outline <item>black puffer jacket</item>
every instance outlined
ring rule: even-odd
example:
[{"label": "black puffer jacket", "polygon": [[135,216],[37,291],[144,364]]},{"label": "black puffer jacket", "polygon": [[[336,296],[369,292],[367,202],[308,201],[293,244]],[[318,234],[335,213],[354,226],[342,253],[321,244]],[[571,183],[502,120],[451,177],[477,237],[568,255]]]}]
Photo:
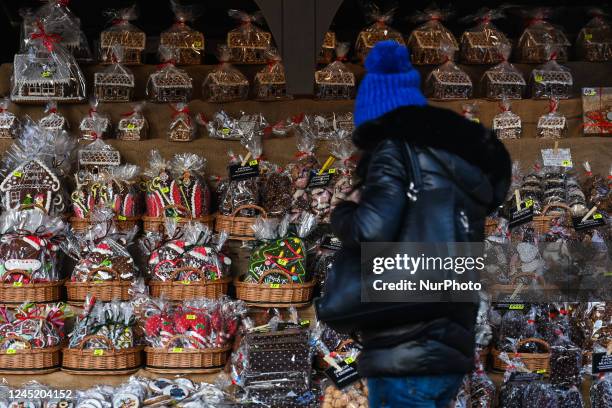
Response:
[{"label": "black puffer jacket", "polygon": [[[454,203],[455,216],[446,223],[441,222],[433,237],[427,239],[436,242],[483,241],[484,217],[502,202],[509,186],[511,174],[511,161],[505,147],[485,128],[448,110],[429,106],[411,106],[396,109],[375,120],[364,123],[356,129],[352,139],[363,154],[357,169],[363,183],[360,203],[345,202],[338,206],[332,214],[332,228],[343,243],[343,250],[331,273],[351,275],[360,280],[360,242],[373,242],[413,241],[420,236],[414,225],[407,225],[406,211],[410,210],[406,189],[408,173],[399,146],[394,139],[400,139],[411,145],[416,152],[423,179],[423,190],[450,189],[449,199]],[[391,327],[383,321],[370,330],[359,333],[365,349],[358,360],[359,371],[364,377],[457,373],[467,373],[473,366],[474,344],[474,329],[477,305],[470,303],[412,303],[412,311],[399,326]],[[423,220],[438,215],[429,213],[421,215]],[[467,232],[458,236],[458,229]]]}]

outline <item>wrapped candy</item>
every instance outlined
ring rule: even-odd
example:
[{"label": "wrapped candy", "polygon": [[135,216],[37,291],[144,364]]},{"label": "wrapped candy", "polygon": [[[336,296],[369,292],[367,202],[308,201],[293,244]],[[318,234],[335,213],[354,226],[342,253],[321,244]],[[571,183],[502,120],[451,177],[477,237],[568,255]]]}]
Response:
[{"label": "wrapped candy", "polygon": [[142,172],[145,179],[146,193],[146,215],[152,217],[161,217],[167,215],[173,217],[178,216],[178,212],[174,207],[173,198],[170,194],[170,187],[173,183],[176,184],[174,179],[170,161],[164,159],[158,150],[150,150],[148,161],[149,166]]},{"label": "wrapped candy", "polygon": [[200,32],[195,30],[187,24],[193,22],[197,17],[197,13],[194,7],[183,6],[172,0],[170,4],[175,16],[175,21],[171,27],[160,34],[160,47],[167,47],[173,49],[177,65],[196,65],[201,64],[205,46],[204,35]]},{"label": "wrapped candy", "polygon": [[64,338],[64,325],[66,318],[71,317],[71,311],[66,305],[61,303],[53,304],[43,304],[25,303],[12,310],[10,310],[4,307],[0,307],[0,350],[3,351],[30,348],[36,349],[54,347],[59,345]]},{"label": "wrapped candy", "polygon": [[143,241],[148,258],[148,273],[152,280],[167,281],[199,281],[203,279],[210,281],[217,280],[230,275],[231,259],[222,253],[221,250],[227,238],[227,234],[222,233],[213,240],[212,231],[205,225],[192,221],[182,227],[179,234],[175,224],[171,220],[166,223],[166,232],[170,239],[164,240],[152,234]]},{"label": "wrapped candy", "polygon": [[312,173],[310,180],[307,187],[308,193],[310,197],[310,212],[316,216],[317,222],[323,224],[329,222],[331,211],[331,205],[335,188],[337,173],[337,169],[330,168],[335,159],[334,157],[330,156],[321,168]]},{"label": "wrapped candy", "polygon": [[592,8],[588,11],[592,18],[578,34],[576,42],[577,53],[582,60],[596,62],[603,62],[612,60],[612,27],[606,18],[607,16],[600,8]]},{"label": "wrapped candy", "polygon": [[64,130],[69,130],[69,124],[65,117],[57,112],[57,102],[53,101],[50,101],[46,104],[44,112],[48,114],[39,120],[38,124],[41,128],[47,131],[54,132],[60,132]]},{"label": "wrapped candy", "polygon": [[170,141],[183,142],[188,142],[193,140],[196,136],[197,124],[192,118],[188,106],[184,103],[179,103],[170,106],[173,111],[171,124],[170,122],[167,133]]},{"label": "wrapped candy", "polygon": [[529,373],[529,371],[518,357],[511,358],[507,353],[500,353],[500,359],[506,363],[506,368],[504,372],[503,383],[501,387],[500,394],[499,406],[507,408],[523,408],[523,396],[530,382],[528,381],[515,380],[517,375],[523,373]]},{"label": "wrapped candy", "polygon": [[21,124],[17,116],[8,110],[10,100],[8,98],[4,98],[0,100],[0,139],[11,139],[16,138],[20,135],[21,129]]},{"label": "wrapped candy", "polygon": [[336,407],[343,408],[363,408],[368,407],[368,388],[365,380],[361,380],[341,390],[339,390],[331,383],[323,387],[323,399],[322,408],[332,408]]},{"label": "wrapped candy", "polygon": [[557,395],[557,399],[559,402],[559,408],[582,408],[585,406],[583,400],[581,391],[576,387],[574,386],[567,389],[565,388],[555,388],[554,390]]},{"label": "wrapped candy", "polygon": [[472,91],[472,82],[469,76],[452,61],[454,50],[451,43],[443,42],[440,46],[440,52],[443,57],[443,63],[429,74],[426,80],[426,85],[427,93],[430,98],[443,100],[454,99],[467,99],[471,97]]},{"label": "wrapped candy", "polygon": [[86,88],[85,79],[73,55],[59,43],[60,37],[56,34],[48,33],[43,22],[37,21],[35,30],[26,41],[26,45],[23,52],[15,55],[11,80],[11,101],[18,102],[41,103],[50,100],[65,102],[82,102],[86,96]]},{"label": "wrapped candy", "polygon": [[280,283],[280,284],[309,282],[313,277],[307,267],[307,252],[304,240],[316,226],[316,218],[311,214],[304,214],[294,229],[290,224],[290,217],[286,216],[279,222],[274,219],[258,218],[253,227],[257,239],[264,242],[250,253],[248,272],[243,278],[244,282],[261,283]]},{"label": "wrapped candy", "polygon": [[500,112],[493,118],[492,129],[495,133],[496,137],[501,140],[510,139],[517,139],[521,137],[522,129],[522,122],[520,116],[511,111],[511,101],[504,97],[500,103]]},{"label": "wrapped candy", "polygon": [[[210,214],[211,210],[211,193],[208,185],[205,180],[204,173],[206,166],[206,159],[192,153],[181,153],[175,155],[170,163],[173,179],[169,185],[169,195],[173,204],[179,211],[179,215],[195,218]],[[159,211],[163,210],[162,206]]]},{"label": "wrapped candy", "polygon": [[482,363],[478,360],[477,368],[474,372],[470,374],[470,398],[471,408],[492,408],[496,399],[496,386],[484,370]]},{"label": "wrapped candy", "polygon": [[123,63],[127,65],[137,65],[142,63],[142,55],[146,45],[146,37],[145,33],[130,22],[137,19],[138,15],[135,6],[108,12],[112,26],[101,32],[100,37],[100,62],[108,64],[112,63],[113,47],[117,45],[123,47]]},{"label": "wrapped candy", "polygon": [[549,103],[549,112],[543,115],[538,119],[537,126],[537,138],[556,139],[560,139],[566,137],[568,128],[566,117],[562,115],[558,112],[559,102],[556,98],[552,97]]},{"label": "wrapped candy", "polygon": [[550,382],[554,385],[563,387],[580,386],[582,379],[581,373],[582,365],[582,353],[581,349],[571,342],[567,336],[560,330],[556,333],[557,337],[551,345],[550,364]]},{"label": "wrapped candy", "polygon": [[267,65],[263,68],[255,75],[254,86],[255,99],[260,100],[277,100],[287,98],[285,71],[281,58],[278,52],[275,48],[270,48],[266,53]]},{"label": "wrapped candy", "polygon": [[93,142],[79,149],[77,154],[78,158],[79,171],[83,172],[96,174],[104,171],[108,171],[112,168],[120,165],[121,161],[121,156],[119,151],[99,138],[96,138]]},{"label": "wrapped candy", "polygon": [[612,375],[608,374],[601,373],[592,384],[590,390],[590,396],[591,408],[608,408],[612,406]]},{"label": "wrapped candy", "polygon": [[336,45],[336,33],[332,31],[327,31],[324,36],[322,45],[317,58],[317,64],[327,64],[331,62],[334,56],[335,49]]},{"label": "wrapped candy", "polygon": [[272,37],[270,33],[259,28],[256,24],[262,20],[260,13],[250,15],[244,12],[238,10],[230,9],[227,14],[240,22],[240,26],[227,33],[227,46],[231,54],[231,62],[242,64],[262,64],[266,63],[265,51],[269,49],[272,44]]},{"label": "wrapped candy", "polygon": [[147,138],[149,126],[148,127],[148,122],[143,113],[144,102],[133,105],[132,110],[124,113],[120,116],[122,116],[117,125],[116,135],[118,140],[133,141],[139,141]]},{"label": "wrapped candy", "polygon": [[336,138],[339,132],[343,131],[351,135],[355,127],[352,112],[332,112],[330,113],[306,114],[295,115],[292,119],[293,124],[296,125],[296,129],[301,133],[305,133],[310,137],[317,140],[328,140]]},{"label": "wrapped candy", "polygon": [[546,49],[548,53],[548,61],[541,66],[533,70],[531,74],[532,90],[533,99],[546,99],[554,97],[561,99],[568,99],[572,96],[573,78],[571,72],[567,67],[560,65],[557,61],[557,49],[547,45]]},{"label": "wrapped candy", "polygon": [[94,92],[98,100],[102,102],[129,102],[134,98],[135,82],[134,75],[131,70],[122,64],[124,57],[124,51],[123,46],[117,44],[111,47],[111,64],[103,70],[94,74]]},{"label": "wrapped candy", "polygon": [[187,103],[191,98],[193,90],[193,80],[186,71],[176,67],[176,56],[177,50],[160,45],[159,52],[162,63],[158,65],[157,70],[149,76],[146,87],[147,95],[152,102],[161,103]]},{"label": "wrapped candy", "polygon": [[328,100],[349,99],[353,98],[355,91],[355,76],[344,63],[347,59],[347,55],[350,47],[348,43],[338,43],[336,47],[336,61],[329,64],[322,69],[315,72],[315,94],[318,99]]},{"label": "wrapped candy", "polygon": [[253,114],[247,114],[241,111],[238,117],[232,117],[222,109],[214,114],[212,120],[206,120],[201,113],[197,118],[200,124],[206,127],[209,137],[224,140],[242,140],[254,137],[253,135],[262,135],[268,126],[268,123],[261,113]]},{"label": "wrapped candy", "polygon": [[288,213],[291,209],[291,203],[293,195],[293,186],[291,176],[288,170],[277,166],[271,166],[271,168],[261,176],[260,186],[261,204],[268,216],[275,218],[281,217]]},{"label": "wrapped candy", "polygon": [[112,123],[109,115],[98,110],[99,100],[95,97],[90,98],[90,108],[87,115],[82,119],[79,128],[83,140],[94,140],[98,138],[108,138],[112,131]]},{"label": "wrapped candy", "polygon": [[539,381],[535,381],[527,385],[523,394],[523,406],[530,406],[546,408],[555,408],[559,406],[558,397],[552,385]]},{"label": "wrapped candy", "polygon": [[388,26],[392,21],[395,9],[388,10],[387,12],[382,12],[373,2],[370,6],[366,16],[368,21],[372,21],[373,24],[363,29],[358,35],[355,46],[355,50],[358,57],[363,63],[370,49],[378,42],[388,40],[392,40],[404,45],[404,40],[402,34],[398,31]]},{"label": "wrapped candy", "polygon": [[512,99],[521,99],[524,93],[526,82],[522,75],[508,60],[511,50],[510,45],[502,43],[497,46],[497,51],[500,56],[501,62],[485,72],[481,80],[486,97],[490,99],[501,99],[505,98]]},{"label": "wrapped candy", "polygon": [[527,329],[527,319],[523,312],[518,310],[510,310],[503,315],[501,322],[498,339],[497,348],[502,351],[508,352],[517,351],[516,349],[517,341],[522,338]]},{"label": "wrapped candy", "polygon": [[451,13],[447,10],[442,10],[434,8],[428,8],[421,12],[416,13],[412,19],[415,23],[425,22],[410,34],[407,44],[411,51],[412,63],[416,65],[432,65],[443,64],[447,56],[442,54],[441,49],[443,43],[449,44],[452,51],[452,55],[449,59],[454,61],[454,53],[460,49],[454,35],[440,22],[447,18]]},{"label": "wrapped candy", "polygon": [[50,216],[36,208],[30,208],[26,210],[17,210],[11,209],[3,213],[0,217],[0,262],[2,266],[0,278],[4,283],[17,282],[23,284],[56,281],[61,279],[60,255],[59,244],[63,238],[65,225],[60,218]]},{"label": "wrapped candy", "polygon": [[293,186],[293,197],[291,207],[291,212],[294,220],[299,218],[303,212],[309,212],[311,199],[307,188],[309,183],[312,171],[320,168],[320,164],[314,153],[315,146],[315,141],[306,133],[302,133],[298,136],[297,147],[296,160],[288,164],[287,168],[291,175]]},{"label": "wrapped candy", "polygon": [[208,102],[223,103],[248,99],[249,89],[249,82],[245,76],[229,62],[231,58],[231,50],[225,46],[219,46],[218,55],[219,65],[208,73],[202,85],[202,93]]},{"label": "wrapped candy", "polygon": [[465,31],[461,38],[461,51],[462,61],[469,64],[496,64],[502,62],[496,48],[500,44],[504,44],[511,45],[504,33],[499,30],[491,21],[504,17],[502,9],[489,9],[485,7],[481,9],[474,15],[465,17],[462,21],[475,21],[477,25]]},{"label": "wrapped candy", "polygon": [[525,13],[528,18],[528,24],[518,41],[516,50],[518,58],[521,62],[528,63],[545,63],[548,59],[549,55],[548,48],[551,46],[557,49],[557,53],[556,57],[558,61],[567,61],[568,57],[568,50],[571,44],[563,32],[559,28],[552,26],[546,19],[551,15],[551,9],[545,8],[537,8]]},{"label": "wrapped candy", "polygon": [[57,36],[61,45],[67,49],[79,62],[91,62],[93,58],[87,39],[84,33],[81,29],[81,21],[69,8],[69,0],[45,0],[43,5],[34,11],[23,14],[23,20],[21,33],[22,37],[22,41],[21,45],[22,49],[27,47],[27,41],[37,29],[37,22],[42,22],[47,32],[51,35]]}]

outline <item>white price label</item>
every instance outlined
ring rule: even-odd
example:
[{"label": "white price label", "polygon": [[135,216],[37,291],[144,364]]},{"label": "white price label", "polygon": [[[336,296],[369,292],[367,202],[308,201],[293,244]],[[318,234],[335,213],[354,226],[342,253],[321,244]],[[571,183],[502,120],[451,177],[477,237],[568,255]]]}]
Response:
[{"label": "white price label", "polygon": [[570,149],[568,148],[558,149],[542,149],[541,152],[542,157],[544,166],[552,166],[565,167],[569,168],[573,167],[573,163]]}]

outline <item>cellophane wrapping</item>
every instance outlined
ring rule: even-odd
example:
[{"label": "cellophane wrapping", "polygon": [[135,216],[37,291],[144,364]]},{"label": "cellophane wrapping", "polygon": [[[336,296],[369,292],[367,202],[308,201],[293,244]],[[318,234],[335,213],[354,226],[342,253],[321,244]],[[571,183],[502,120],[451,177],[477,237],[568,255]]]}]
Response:
[{"label": "cellophane wrapping", "polygon": [[312,172],[320,168],[320,164],[314,153],[316,146],[315,140],[311,137],[309,133],[302,132],[298,135],[297,146],[297,152],[293,161],[286,166],[291,175],[293,186],[293,196],[291,208],[292,219],[297,220],[305,212],[310,212],[311,197],[308,189],[308,185]]},{"label": "cellophane wrapping", "polygon": [[371,3],[366,12],[366,19],[373,23],[361,31],[358,35],[355,47],[357,55],[363,62],[371,48],[379,41],[392,40],[404,45],[404,40],[402,34],[388,25],[392,23],[394,14],[396,10],[392,9],[385,11],[382,10],[373,3]]},{"label": "cellophane wrapping", "polygon": [[202,33],[192,28],[189,24],[195,20],[199,15],[199,13],[195,6],[180,5],[177,1],[172,0],[170,4],[175,17],[174,24],[160,34],[160,47],[168,47],[175,50],[176,62],[177,65],[196,65],[201,63],[204,52],[205,44],[205,40]]},{"label": "cellophane wrapping", "polygon": [[526,82],[521,73],[508,61],[511,51],[511,46],[503,43],[497,46],[497,52],[502,62],[496,65],[485,72],[481,80],[485,95],[490,99],[521,99],[525,90]]},{"label": "cellophane wrapping", "polygon": [[81,139],[91,141],[100,138],[109,138],[112,134],[113,127],[110,116],[106,113],[98,109],[100,101],[94,96],[90,97],[89,110],[87,114],[82,119],[79,126],[79,130],[81,135]]},{"label": "cellophane wrapping", "polygon": [[319,99],[330,100],[352,99],[355,93],[355,76],[344,63],[347,59],[347,55],[350,48],[349,43],[338,43],[336,47],[336,60],[323,68],[315,72],[315,96]]},{"label": "cellophane wrapping", "polygon": [[230,51],[230,58],[233,63],[246,64],[262,64],[266,62],[265,56],[265,52],[272,45],[270,33],[261,29],[256,25],[261,23],[263,19],[261,13],[248,14],[240,10],[230,9],[227,14],[241,24],[238,27],[230,31],[227,36],[227,45]]},{"label": "cellophane wrapping", "polygon": [[500,111],[493,119],[492,129],[495,133],[496,137],[501,140],[510,139],[516,139],[521,137],[522,131],[522,122],[520,116],[511,111],[511,101],[504,97],[500,103]]},{"label": "cellophane wrapping", "polygon": [[589,13],[593,18],[579,31],[576,43],[577,54],[582,60],[596,62],[603,62],[612,60],[612,27],[608,19],[609,16],[600,8],[593,7],[589,9]]},{"label": "cellophane wrapping", "polygon": [[536,130],[536,137],[543,139],[559,139],[567,137],[568,126],[566,117],[559,112],[559,102],[557,98],[551,97],[549,102],[548,113],[541,116],[538,120]]},{"label": "cellophane wrapping", "polygon": [[472,94],[472,82],[470,78],[452,59],[455,52],[451,43],[447,42],[443,42],[440,46],[440,52],[443,58],[443,63],[429,74],[426,80],[426,92],[429,97],[436,99],[446,100],[453,99],[469,99]]},{"label": "cellophane wrapping", "polygon": [[6,353],[8,349],[21,350],[29,347],[36,349],[52,347],[60,345],[65,336],[64,325],[66,319],[72,316],[70,308],[63,303],[49,304],[43,304],[25,303],[13,309],[9,309],[5,307],[0,307],[0,350]]},{"label": "cellophane wrapping", "polygon": [[121,118],[117,124],[116,134],[118,140],[135,141],[145,140],[148,137],[149,125],[147,120],[143,112],[145,103],[141,102],[133,105],[131,110],[122,114]]},{"label": "cellophane wrapping", "polygon": [[112,10],[107,13],[110,21],[110,26],[101,32],[100,37],[99,59],[101,63],[112,63],[112,47],[116,45],[121,45],[124,49],[124,55],[123,62],[128,65],[142,64],[142,57],[146,44],[146,35],[143,31],[130,22],[138,19],[138,12],[135,6],[122,9]]},{"label": "cellophane wrapping", "polygon": [[266,65],[255,75],[254,84],[255,99],[267,101],[282,100],[287,98],[287,94],[285,73],[285,69],[280,55],[274,47],[265,52],[267,61]]},{"label": "cellophane wrapping", "polygon": [[21,122],[17,116],[13,113],[8,110],[10,102],[10,98],[2,98],[0,101],[0,139],[7,139],[16,138],[20,136],[21,130]]},{"label": "cellophane wrapping", "polygon": [[547,19],[552,15],[552,8],[538,7],[524,13],[528,20],[527,26],[518,41],[516,49],[517,56],[520,61],[526,63],[545,63],[548,59],[548,53],[547,48],[552,46],[557,49],[557,61],[567,61],[568,57],[568,51],[571,44],[561,29],[551,24]]},{"label": "cellophane wrapping", "polygon": [[94,74],[94,92],[99,101],[104,102],[128,102],[132,100],[134,96],[135,82],[135,77],[131,70],[123,64],[124,58],[124,46],[116,44],[111,47],[111,64],[101,71]]},{"label": "cellophane wrapping", "polygon": [[236,68],[230,63],[231,57],[231,50],[225,46],[219,46],[218,51],[218,57],[219,63],[212,71],[208,73],[202,84],[202,93],[208,102],[213,102],[218,103],[244,100],[248,98],[249,90],[249,82],[245,76]]},{"label": "cellophane wrapping", "polygon": [[573,78],[569,68],[562,65],[557,62],[558,54],[558,48],[551,46],[545,46],[547,58],[547,62],[533,70],[531,74],[532,90],[532,96],[536,99],[546,99],[554,97],[561,99],[567,99],[572,96],[573,84]]},{"label": "cellophane wrapping", "polygon": [[502,61],[499,54],[496,51],[498,44],[512,45],[508,39],[492,22],[504,17],[503,8],[491,9],[484,7],[476,12],[476,14],[465,17],[462,21],[468,22],[476,22],[475,26],[470,28],[464,32],[461,38],[461,55],[463,63],[474,64],[495,64]]},{"label": "cellophane wrapping", "polygon": [[197,131],[197,125],[191,114],[187,104],[180,102],[170,106],[173,112],[171,121],[168,127],[167,133],[169,141],[184,142],[188,142],[195,139]]},{"label": "cellophane wrapping", "polygon": [[[411,51],[411,55],[412,63],[416,65],[435,65],[445,63],[445,57],[441,52],[441,47],[443,43],[451,44],[453,54],[459,50],[457,41],[452,33],[441,23],[451,15],[450,10],[444,10],[433,7],[417,12],[412,18],[413,23],[423,23],[410,34],[407,44]],[[454,60],[454,56],[450,59]]]},{"label": "cellophane wrapping", "polygon": [[176,56],[177,50],[166,46],[159,46],[159,54],[161,62],[158,66],[157,71],[152,73],[147,80],[146,90],[147,96],[152,102],[161,103],[185,103],[192,99],[193,87],[193,80],[186,71],[176,66]]}]

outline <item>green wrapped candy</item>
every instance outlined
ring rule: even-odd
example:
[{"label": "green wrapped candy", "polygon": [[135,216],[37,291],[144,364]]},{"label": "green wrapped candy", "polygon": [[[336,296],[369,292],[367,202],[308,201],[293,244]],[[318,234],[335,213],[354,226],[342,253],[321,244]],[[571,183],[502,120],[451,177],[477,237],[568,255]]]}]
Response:
[{"label": "green wrapped candy", "polygon": [[261,283],[304,283],[310,281],[311,277],[306,268],[306,248],[302,239],[297,237],[288,237],[274,240],[261,245],[252,252],[250,257],[248,274],[245,278],[245,282],[259,282],[262,275],[271,269],[276,269],[284,271],[291,277],[291,282],[286,275],[278,273],[273,273],[266,276]]}]

